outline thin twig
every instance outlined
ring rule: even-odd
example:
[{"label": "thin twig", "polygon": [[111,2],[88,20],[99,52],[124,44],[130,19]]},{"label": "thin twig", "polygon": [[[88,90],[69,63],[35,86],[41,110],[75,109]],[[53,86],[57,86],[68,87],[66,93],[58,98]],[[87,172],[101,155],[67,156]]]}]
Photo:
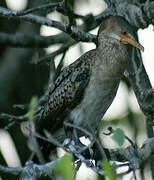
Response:
[{"label": "thin twig", "polygon": [[27,21],[33,23],[35,23],[48,26],[50,27],[54,27],[64,32],[69,34],[69,35],[77,41],[90,42],[96,42],[96,36],[89,33],[86,33],[77,27],[71,27],[71,28],[68,33],[67,27],[68,26],[62,23],[57,21],[51,20],[47,18],[32,14],[28,14],[23,16],[15,16],[16,12],[17,11],[12,11],[8,9],[0,7],[0,14],[5,17],[11,18],[15,18],[21,20]]}]

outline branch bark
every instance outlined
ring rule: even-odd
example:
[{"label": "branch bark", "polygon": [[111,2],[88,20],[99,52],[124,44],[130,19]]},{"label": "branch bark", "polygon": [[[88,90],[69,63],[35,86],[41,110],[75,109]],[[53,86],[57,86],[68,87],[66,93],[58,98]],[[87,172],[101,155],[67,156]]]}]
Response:
[{"label": "branch bark", "polygon": [[[141,148],[134,149],[134,147],[130,146],[125,149],[112,149],[110,150],[111,160],[122,162],[129,162],[129,168],[131,168],[131,170],[135,170],[141,168],[143,163],[147,161],[151,156],[153,153],[154,155],[154,138],[148,138],[143,144]],[[22,174],[22,180],[27,180],[32,179],[32,180],[41,176],[45,176],[47,175],[52,176],[52,173],[55,166],[58,161],[60,161],[60,159],[59,158],[54,161],[49,162],[42,165],[33,163],[32,161],[27,162],[27,163],[24,167],[14,168],[10,168],[0,165],[0,171],[3,173],[8,173],[17,175],[18,174]],[[62,147],[66,150],[74,154],[81,162],[85,163],[88,168],[90,168],[98,173],[102,175],[103,173],[103,171],[97,167],[95,166],[90,166],[92,165],[90,160],[86,159],[85,159],[83,155],[76,151],[76,149],[73,145],[69,145],[69,149],[64,146]]]},{"label": "branch bark", "polygon": [[24,48],[26,47],[31,48],[35,48],[33,47],[40,48],[44,48],[50,46],[52,43],[52,45],[60,43],[66,43],[68,41],[69,37],[69,35],[62,33],[57,35],[49,36],[42,36],[34,34],[35,35],[20,33],[12,34],[8,34],[0,32],[0,44],[6,45],[8,46]]}]

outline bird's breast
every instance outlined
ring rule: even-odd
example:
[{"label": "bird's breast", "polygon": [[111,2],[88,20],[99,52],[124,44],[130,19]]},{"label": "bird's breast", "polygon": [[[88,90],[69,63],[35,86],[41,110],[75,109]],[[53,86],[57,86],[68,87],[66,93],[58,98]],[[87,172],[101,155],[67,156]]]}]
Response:
[{"label": "bird's breast", "polygon": [[85,90],[83,98],[79,105],[70,113],[70,118],[75,124],[86,128],[87,129],[91,129],[88,127],[92,127],[93,130],[97,128],[104,114],[112,102],[116,94],[120,79],[115,79],[105,74],[103,69],[104,67],[100,65],[95,65],[97,66],[93,67],[92,72],[89,83]]}]

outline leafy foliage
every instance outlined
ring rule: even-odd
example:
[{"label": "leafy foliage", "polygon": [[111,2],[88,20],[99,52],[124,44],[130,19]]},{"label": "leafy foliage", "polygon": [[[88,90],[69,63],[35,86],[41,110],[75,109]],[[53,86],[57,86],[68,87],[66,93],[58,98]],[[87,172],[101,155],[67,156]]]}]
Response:
[{"label": "leafy foliage", "polygon": [[124,131],[122,129],[118,128],[117,129],[113,131],[112,139],[120,146],[122,146],[124,144],[125,136]]},{"label": "leafy foliage", "polygon": [[32,119],[35,113],[35,110],[37,106],[38,98],[35,96],[34,95],[31,99],[30,105],[28,113],[28,119]]},{"label": "leafy foliage", "polygon": [[61,176],[62,176],[64,180],[74,180],[76,171],[75,168],[75,166],[71,155],[67,153],[67,154],[64,155],[61,159],[56,165],[54,169],[55,172],[61,174]]},{"label": "leafy foliage", "polygon": [[114,165],[115,164],[111,165],[108,160],[104,159],[106,160],[103,160],[102,164],[105,176],[105,180],[109,180],[107,179],[112,180],[116,180],[116,175]]}]

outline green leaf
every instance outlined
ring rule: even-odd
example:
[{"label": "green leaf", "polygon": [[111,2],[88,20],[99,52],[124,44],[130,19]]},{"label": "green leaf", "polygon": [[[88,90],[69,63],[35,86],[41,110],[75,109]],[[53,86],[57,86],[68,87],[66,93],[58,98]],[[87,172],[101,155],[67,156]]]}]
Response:
[{"label": "green leaf", "polygon": [[125,136],[124,131],[122,129],[118,128],[113,132],[112,139],[120,146],[122,146],[124,144]]},{"label": "green leaf", "polygon": [[64,180],[74,180],[75,178],[75,168],[74,163],[72,159],[72,156],[68,154],[65,154],[61,159],[56,165],[54,169],[55,172],[61,174]]},{"label": "green leaf", "polygon": [[112,165],[110,164],[108,160],[104,159],[106,160],[103,160],[102,165],[105,176],[105,179],[108,180],[116,180],[116,176],[114,164]]},{"label": "green leaf", "polygon": [[30,105],[28,113],[28,119],[32,119],[35,113],[35,110],[37,106],[38,98],[35,96],[34,95],[31,99]]}]

